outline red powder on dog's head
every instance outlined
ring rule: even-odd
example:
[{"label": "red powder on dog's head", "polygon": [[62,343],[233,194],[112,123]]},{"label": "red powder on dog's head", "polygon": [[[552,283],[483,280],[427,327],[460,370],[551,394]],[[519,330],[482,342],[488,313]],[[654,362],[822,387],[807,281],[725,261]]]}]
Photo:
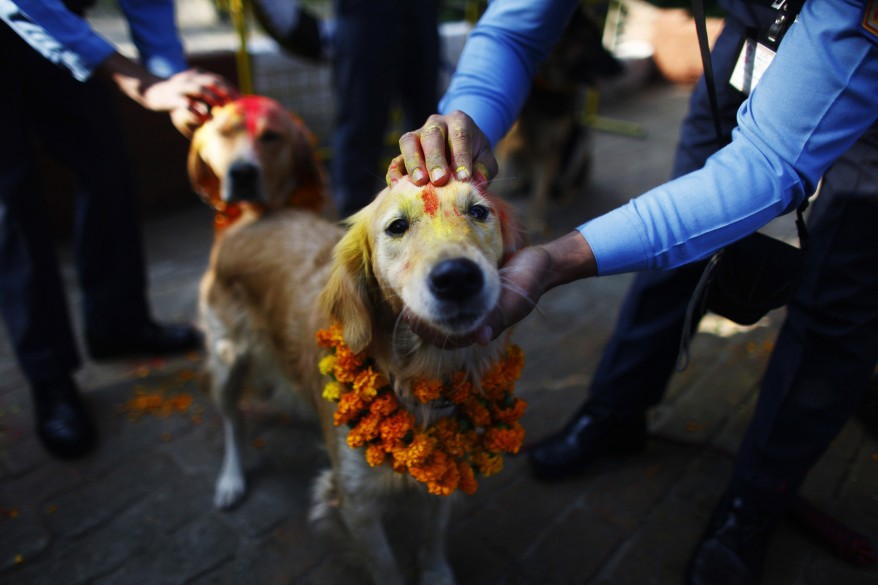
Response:
[{"label": "red powder on dog's head", "polygon": [[262,97],[258,96],[246,96],[238,99],[238,104],[244,115],[247,127],[248,134],[253,137],[257,130],[257,123],[260,118],[264,117],[265,113],[268,109],[269,101]]},{"label": "red powder on dog's head", "polygon": [[426,214],[430,216],[434,216],[439,206],[439,202],[438,197],[435,191],[435,187],[431,184],[427,184],[423,189],[421,196],[424,203],[424,209]]}]

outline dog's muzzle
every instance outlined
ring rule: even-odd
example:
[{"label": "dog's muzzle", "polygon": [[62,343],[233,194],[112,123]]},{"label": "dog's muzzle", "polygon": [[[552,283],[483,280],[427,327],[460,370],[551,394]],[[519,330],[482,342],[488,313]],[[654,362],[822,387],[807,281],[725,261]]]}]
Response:
[{"label": "dog's muzzle", "polygon": [[260,170],[256,165],[250,162],[244,162],[240,161],[232,164],[227,171],[227,191],[224,196],[227,202],[239,202],[248,201],[253,202],[262,200],[262,192],[260,182]]},{"label": "dog's muzzle", "polygon": [[465,258],[454,258],[441,261],[433,267],[428,276],[428,286],[432,295],[437,302],[439,311],[438,320],[441,324],[456,331],[468,330],[484,317],[486,311],[484,290],[485,286],[485,279],[482,269],[472,260]]}]

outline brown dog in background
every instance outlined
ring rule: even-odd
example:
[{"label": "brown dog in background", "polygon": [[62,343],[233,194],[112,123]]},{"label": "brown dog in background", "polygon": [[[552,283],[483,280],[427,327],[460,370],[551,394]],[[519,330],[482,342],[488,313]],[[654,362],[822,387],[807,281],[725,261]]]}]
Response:
[{"label": "brown dog in background", "polygon": [[603,47],[601,30],[586,6],[580,6],[571,17],[563,35],[539,70],[528,98],[523,106],[515,125],[497,147],[496,152],[501,172],[493,187],[499,194],[509,197],[526,192],[529,208],[526,213],[528,230],[535,235],[546,233],[549,202],[553,197],[568,204],[585,189],[590,175],[592,153],[590,132],[583,119],[585,87],[596,85],[598,79],[615,75],[622,71],[622,65]]},{"label": "brown dog in background", "polygon": [[[311,518],[338,517],[355,545],[376,585],[403,585],[405,575],[391,547],[383,521],[391,509],[417,530],[416,550],[421,583],[451,585],[456,581],[445,554],[445,533],[452,498],[428,494],[425,485],[385,464],[372,467],[361,452],[347,445],[348,427],[333,424],[338,405],[322,397],[327,380],[316,366],[325,352],[315,342],[316,332],[337,323],[350,350],[367,354],[375,369],[390,382],[400,403],[423,426],[455,413],[459,407],[445,399],[424,406],[414,398],[415,382],[426,377],[446,380],[458,375],[475,382],[507,350],[508,334],[487,345],[445,351],[421,340],[401,317],[408,310],[435,330],[453,336],[472,331],[497,302],[502,285],[498,266],[522,245],[522,233],[505,203],[473,184],[453,182],[445,187],[416,187],[406,179],[382,191],[371,204],[346,221],[346,231],[309,210],[283,208],[259,213],[247,202],[239,219],[218,235],[201,288],[200,308],[207,339],[207,379],[223,421],[225,450],[213,501],[224,509],[238,503],[245,495],[245,477],[241,460],[242,422],[237,405],[244,387],[289,389],[318,416],[331,466],[316,480]],[[218,177],[218,191],[228,202],[238,202],[259,180],[232,171],[240,158],[219,152],[232,145],[242,154],[279,140],[254,131],[257,146],[246,143],[253,138],[230,138],[238,124],[218,114],[193,137],[193,182],[198,186],[198,177]],[[259,166],[281,157],[251,158],[249,164]],[[295,184],[297,179],[268,180],[271,184]],[[284,131],[266,123],[270,133],[284,135]],[[287,161],[285,165],[300,169],[303,162]]]}]

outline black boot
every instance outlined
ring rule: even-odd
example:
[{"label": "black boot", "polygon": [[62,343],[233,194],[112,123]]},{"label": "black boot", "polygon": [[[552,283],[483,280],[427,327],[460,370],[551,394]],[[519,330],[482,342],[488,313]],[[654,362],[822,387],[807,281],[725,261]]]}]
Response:
[{"label": "black boot", "polygon": [[756,585],[760,583],[766,549],[780,518],[775,515],[770,516],[759,512],[739,497],[727,493],[720,501],[712,516],[704,535],[696,547],[688,567],[685,581],[686,585]]},{"label": "black boot", "polygon": [[56,457],[64,459],[81,457],[92,451],[97,443],[97,434],[96,427],[81,401],[78,388],[71,378],[68,377],[57,381],[33,384],[32,390],[37,434],[47,451]]},{"label": "black boot", "polygon": [[533,474],[539,479],[557,479],[573,476],[585,470],[591,464],[604,456],[613,456],[617,457],[642,451],[645,447],[646,429],[645,414],[634,418],[622,417],[608,413],[603,413],[587,405],[562,430],[537,443],[529,448],[529,458]]},{"label": "black boot", "polygon": [[86,329],[86,339],[89,355],[94,359],[110,359],[136,355],[151,356],[174,354],[199,348],[201,343],[200,336],[194,328],[188,325],[162,325],[149,321],[142,325],[122,330],[107,332],[90,329]]}]

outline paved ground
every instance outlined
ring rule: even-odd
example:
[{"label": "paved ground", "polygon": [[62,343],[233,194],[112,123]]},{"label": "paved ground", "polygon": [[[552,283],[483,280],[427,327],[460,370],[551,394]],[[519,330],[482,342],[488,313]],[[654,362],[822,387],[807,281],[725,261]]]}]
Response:
[{"label": "paved ground", "polygon": [[[341,540],[315,532],[306,520],[310,481],[326,461],[315,429],[291,419],[281,405],[252,403],[246,466],[253,489],[244,504],[231,512],[216,512],[211,505],[212,485],[220,462],[221,440],[217,415],[196,385],[201,354],[164,361],[127,361],[86,365],[77,377],[99,422],[103,442],[97,454],[76,463],[58,463],[45,455],[31,432],[31,404],[4,340],[0,346],[0,581],[7,584],[338,584],[364,584],[362,571]],[[781,313],[745,330],[713,319],[695,342],[691,368],[676,377],[666,399],[652,415],[649,450],[623,463],[606,465],[577,480],[547,486],[530,478],[524,457],[509,458],[504,473],[484,481],[477,495],[459,500],[448,535],[451,561],[461,584],[554,584],[634,585],[679,583],[688,555],[729,476],[732,462],[722,451],[734,451],[750,414],[757,386]],[[519,393],[531,403],[523,421],[532,440],[560,426],[582,400],[629,276],[594,279],[553,291],[516,334],[528,357]],[[557,233],[664,180],[688,90],[659,84],[603,100],[603,115],[642,125],[646,138],[596,133],[594,177],[587,196],[570,206],[552,209],[552,229]],[[205,266],[211,236],[208,210],[197,206],[176,215],[150,221],[146,227],[152,298],[159,319],[192,320],[195,315],[197,282]],[[878,539],[878,442],[852,420],[813,473],[803,491],[809,499],[859,531]],[[839,559],[787,522],[772,544],[765,583],[773,585],[878,584],[878,567],[859,568]],[[74,277],[65,251],[65,273],[76,304]]]}]

